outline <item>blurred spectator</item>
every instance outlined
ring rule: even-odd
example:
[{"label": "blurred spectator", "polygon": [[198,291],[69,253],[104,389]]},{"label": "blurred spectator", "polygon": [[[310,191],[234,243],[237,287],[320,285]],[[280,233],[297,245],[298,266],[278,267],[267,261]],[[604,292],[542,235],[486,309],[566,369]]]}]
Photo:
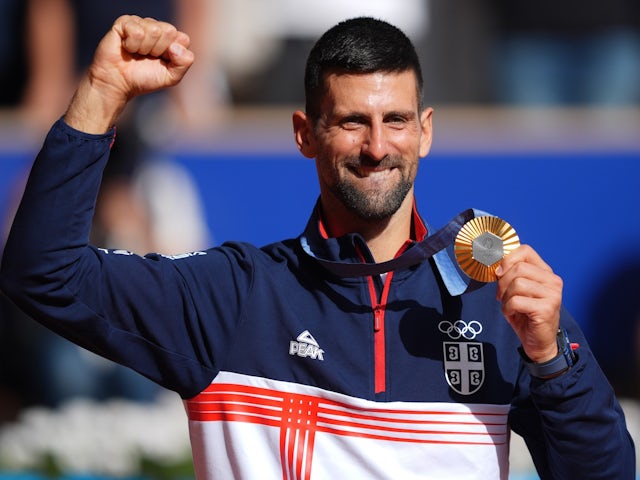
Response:
[{"label": "blurred spectator", "polygon": [[450,104],[485,104],[491,99],[490,72],[487,59],[491,56],[492,46],[491,20],[494,14],[486,3],[478,0],[428,0],[429,14],[428,28],[423,27],[422,41],[417,46],[421,56],[421,63],[430,67],[423,72],[425,87],[425,97],[428,103],[433,105]]},{"label": "blurred spectator", "polygon": [[25,44],[23,34],[26,15],[26,3],[22,0],[0,0],[0,82],[2,86],[0,90],[0,107],[17,107],[21,102],[27,75]]},{"label": "blurred spectator", "polygon": [[[258,56],[251,65],[244,64],[245,68],[233,80],[230,84],[234,102],[239,104],[292,103],[300,104],[304,101],[303,84],[304,64],[315,39],[329,27],[341,20],[358,16],[371,16],[389,21],[401,28],[414,42],[418,42],[429,28],[428,11],[429,0],[398,0],[391,2],[384,0],[361,0],[346,2],[339,0],[271,0],[267,2],[252,0],[227,0],[225,8],[229,9],[232,1],[235,5],[235,14],[230,9],[227,18],[249,24],[234,32],[233,38],[242,40],[245,30],[250,38],[260,37]],[[239,69],[232,67],[238,63],[230,59],[231,71],[236,73]],[[233,50],[236,46],[228,45]]]},{"label": "blurred spectator", "polygon": [[545,0],[534,2],[523,0],[492,0],[496,9],[498,23],[496,57],[495,97],[499,102],[526,105],[580,105],[611,106],[640,104],[640,3],[636,0]]}]

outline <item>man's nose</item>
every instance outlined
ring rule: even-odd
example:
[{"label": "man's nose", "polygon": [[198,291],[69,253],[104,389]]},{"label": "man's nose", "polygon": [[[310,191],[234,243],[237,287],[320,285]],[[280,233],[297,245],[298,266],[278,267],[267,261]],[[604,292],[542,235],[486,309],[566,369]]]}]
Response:
[{"label": "man's nose", "polygon": [[375,161],[382,161],[388,154],[388,141],[386,137],[384,128],[382,125],[372,124],[367,130],[366,138],[364,140],[361,149],[362,154]]}]

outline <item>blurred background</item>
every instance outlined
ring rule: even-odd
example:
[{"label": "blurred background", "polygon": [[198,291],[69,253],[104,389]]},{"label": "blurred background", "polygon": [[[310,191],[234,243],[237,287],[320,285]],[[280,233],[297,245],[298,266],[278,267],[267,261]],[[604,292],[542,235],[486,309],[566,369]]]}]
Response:
[{"label": "blurred background", "polygon": [[[565,305],[582,326],[599,360],[625,406],[631,431],[637,439],[640,428],[637,401],[640,397],[640,25],[640,3],[636,0],[395,0],[342,1],[338,0],[109,0],[0,0],[0,252],[29,168],[50,125],[63,113],[79,76],[88,65],[96,45],[118,15],[130,13],[171,21],[190,34],[197,62],[179,88],[135,100],[125,113],[99,199],[93,232],[95,244],[145,252],[181,253],[232,240],[246,240],[261,245],[301,233],[318,194],[313,162],[300,156],[292,139],[291,112],[303,106],[303,75],[305,59],[316,37],[339,20],[362,14],[382,18],[402,28],[413,39],[422,60],[426,102],[435,108],[433,152],[423,161],[415,192],[422,215],[436,229],[465,208],[474,207],[499,215],[516,227],[522,241],[533,245],[565,280]],[[132,373],[89,354],[44,330],[0,296],[0,478],[77,475],[189,477],[188,438],[179,400]],[[512,456],[513,478],[535,478],[521,444],[515,443]],[[134,435],[136,422],[148,426],[149,414],[164,419],[146,438]],[[104,419],[102,437],[89,424],[97,418]],[[113,450],[114,437],[121,448],[105,461],[103,452]],[[157,446],[157,438],[172,439]]]}]

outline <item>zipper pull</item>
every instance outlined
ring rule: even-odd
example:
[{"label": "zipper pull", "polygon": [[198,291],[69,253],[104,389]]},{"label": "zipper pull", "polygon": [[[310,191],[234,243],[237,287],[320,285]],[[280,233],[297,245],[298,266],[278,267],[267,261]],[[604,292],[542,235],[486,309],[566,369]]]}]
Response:
[{"label": "zipper pull", "polygon": [[382,317],[382,312],[381,307],[377,306],[375,307],[374,308],[374,332],[376,332],[380,331],[381,327]]}]

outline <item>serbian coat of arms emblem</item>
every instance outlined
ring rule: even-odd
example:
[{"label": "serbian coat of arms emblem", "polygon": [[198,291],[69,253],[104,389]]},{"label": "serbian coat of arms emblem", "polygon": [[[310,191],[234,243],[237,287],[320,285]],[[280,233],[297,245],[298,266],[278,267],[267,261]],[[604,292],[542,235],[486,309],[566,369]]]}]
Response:
[{"label": "serbian coat of arms emblem", "polygon": [[470,395],[478,391],[482,385],[485,378],[484,361],[483,344],[479,342],[443,342],[445,377],[450,387],[456,392],[462,395]]}]

